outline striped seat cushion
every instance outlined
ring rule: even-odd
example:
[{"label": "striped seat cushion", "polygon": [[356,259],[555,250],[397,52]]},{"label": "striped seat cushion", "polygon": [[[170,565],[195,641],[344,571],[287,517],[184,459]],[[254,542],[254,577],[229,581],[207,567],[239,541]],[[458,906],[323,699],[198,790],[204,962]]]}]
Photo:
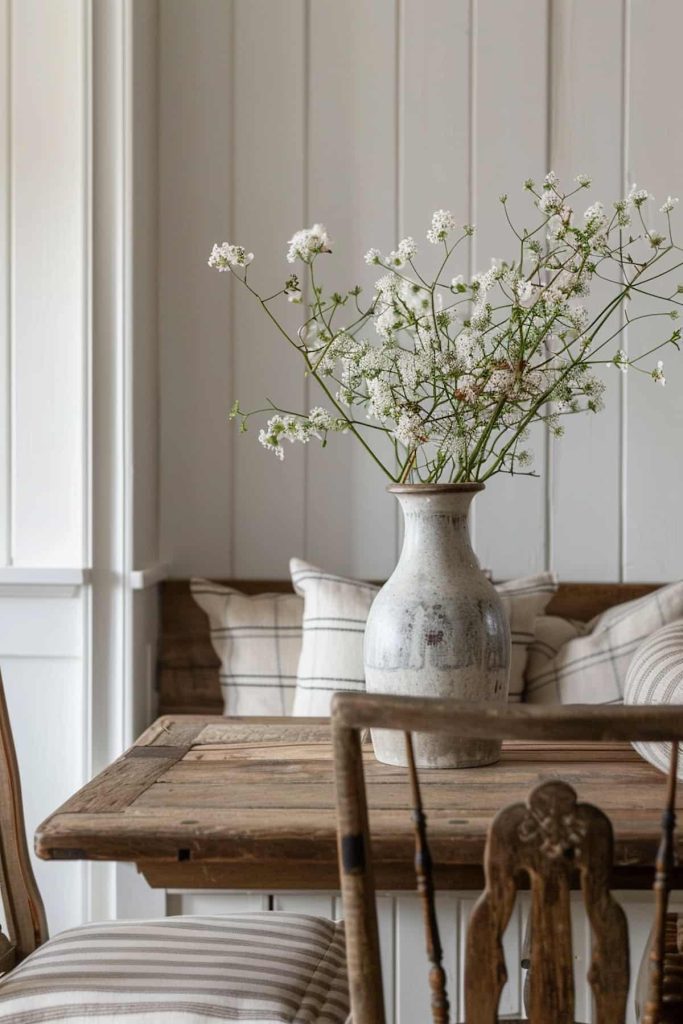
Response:
[{"label": "striped seat cushion", "polygon": [[573,704],[580,703],[619,704],[623,702],[626,674],[637,649],[643,641],[662,626],[683,617],[683,582],[676,582],[638,599],[612,607],[585,625],[551,618],[539,620],[537,641],[532,645],[526,675],[526,700],[531,703],[550,703]]},{"label": "striped seat cushion", "polygon": [[[677,621],[658,630],[640,645],[633,658],[626,677],[624,689],[624,703],[628,705],[664,704],[677,705],[683,704],[683,621]],[[669,771],[671,743],[635,742],[633,746],[645,759],[665,773]],[[683,758],[679,762],[678,777],[683,781]]]},{"label": "striped seat cushion", "polygon": [[182,917],[148,921],[122,921],[88,925],[65,932],[47,942],[0,982],[0,1021],[15,1024],[41,1024],[45,1022],[100,1024],[120,1019],[127,1024],[212,1024],[222,1021],[248,1021],[252,1024],[315,1024],[343,1024],[349,1012],[343,924],[302,915],[268,912],[220,917]]},{"label": "striped seat cushion", "polygon": [[208,616],[212,644],[221,662],[219,675],[225,713],[233,715],[286,715],[291,713],[295,693],[297,669],[302,639],[303,600],[297,595],[268,593],[249,596],[235,589],[202,579],[191,579],[191,592],[196,602]]},{"label": "striped seat cushion", "polygon": [[[294,589],[304,597],[303,637],[293,714],[298,715],[329,716],[331,695],[336,691],[363,691],[365,687],[363,648],[365,627],[370,607],[379,588],[374,585],[332,574],[299,559],[289,561]],[[512,644],[510,674],[509,701],[521,701],[528,647],[533,640],[536,618],[542,614],[557,588],[556,577],[549,572],[496,585],[510,623]]]}]

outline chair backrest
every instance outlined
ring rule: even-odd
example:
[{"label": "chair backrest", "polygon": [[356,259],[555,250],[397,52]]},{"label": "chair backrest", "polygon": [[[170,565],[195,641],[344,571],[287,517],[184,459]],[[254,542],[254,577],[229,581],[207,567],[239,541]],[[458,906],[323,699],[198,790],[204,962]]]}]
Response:
[{"label": "chair backrest", "polygon": [[[596,1024],[624,1024],[629,980],[628,930],[623,912],[608,891],[613,858],[613,839],[610,821],[598,808],[579,802],[571,786],[554,779],[536,787],[526,801],[501,810],[490,827],[485,858],[486,887],[473,912],[468,931],[465,976],[466,1024],[494,1024],[506,973],[501,940],[514,906],[518,886],[528,877],[531,887],[531,973],[529,1017],[532,1024],[573,1024],[574,993],[569,896],[572,876],[579,876],[593,935],[592,961],[588,975],[596,1003]],[[683,707],[545,707],[462,704],[456,701],[340,693],[334,698],[332,715],[338,807],[340,868],[344,906],[352,1010],[355,1024],[384,1024],[379,944],[360,732],[368,728],[396,729],[406,732],[455,732],[462,738],[555,741],[683,741]],[[440,944],[435,921],[431,867],[425,822],[415,772],[413,790],[418,889],[423,892],[434,1022],[446,1021],[447,1003],[440,961]],[[467,784],[470,770],[462,772],[463,786]],[[412,745],[407,746],[410,767]]]},{"label": "chair backrest", "polygon": [[2,679],[0,674],[0,887],[9,937],[0,934],[0,972],[5,972],[24,958],[47,939],[48,934],[44,907],[31,865],[27,843],[19,772]]}]

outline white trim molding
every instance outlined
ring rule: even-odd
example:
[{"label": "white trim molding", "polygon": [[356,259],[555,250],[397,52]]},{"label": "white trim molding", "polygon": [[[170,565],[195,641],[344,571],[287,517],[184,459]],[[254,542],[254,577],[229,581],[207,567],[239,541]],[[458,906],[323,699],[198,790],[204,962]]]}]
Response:
[{"label": "white trim molding", "polygon": [[0,597],[43,597],[66,598],[76,596],[79,590],[91,582],[91,570],[86,568],[37,567],[12,566],[0,567]]},{"label": "white trim molding", "polygon": [[156,585],[167,578],[169,576],[170,566],[168,563],[158,562],[139,570],[133,570],[130,574],[130,583],[131,589],[138,591],[143,590]]}]

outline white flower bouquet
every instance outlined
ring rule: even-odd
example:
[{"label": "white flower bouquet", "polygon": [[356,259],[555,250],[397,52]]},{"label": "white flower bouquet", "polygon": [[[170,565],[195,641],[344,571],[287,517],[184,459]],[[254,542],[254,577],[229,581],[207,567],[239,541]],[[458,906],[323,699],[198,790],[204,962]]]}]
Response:
[{"label": "white flower bouquet", "polygon": [[[654,317],[677,319],[683,285],[669,285],[670,275],[683,265],[672,234],[671,214],[678,200],[670,198],[660,207],[661,231],[649,227],[651,195],[635,186],[608,211],[597,201],[577,216],[572,197],[590,187],[590,178],[580,175],[572,191],[564,192],[552,171],[538,189],[531,180],[524,185],[535,207],[535,226],[519,230],[510,219],[506,195],[499,198],[515,240],[516,255],[510,260],[493,260],[488,270],[469,279],[449,269],[474,226],[458,227],[449,210],[435,212],[426,239],[442,251],[439,269],[431,280],[419,274],[416,241],[407,237],[385,256],[376,248],[366,253],[365,261],[382,269],[367,307],[362,306],[360,288],[327,294],[316,279],[316,262],[333,250],[324,225],[298,231],[288,243],[287,260],[305,264],[305,280],[291,274],[279,292],[264,299],[247,279],[253,255],[238,244],[214,245],[208,266],[230,273],[255,297],[282,336],[303,360],[305,372],[317,381],[328,404],[298,415],[270,403],[267,409],[244,412],[237,401],[230,412],[246,431],[250,416],[270,414],[258,440],[282,460],[284,441],[307,443],[313,436],[325,444],[330,431],[352,433],[391,481],[404,483],[484,481],[500,472],[532,474],[529,429],[536,422],[545,422],[556,436],[562,435],[564,416],[602,409],[605,386],[599,370],[611,365],[626,373],[630,367],[665,385],[662,362],[652,358],[664,345],[679,347],[680,329],[674,328],[637,356],[628,354],[619,339],[628,327],[630,351],[634,353],[639,324]],[[274,311],[278,299],[301,304],[305,314],[298,334],[286,330]],[[591,284],[597,280],[610,283],[610,298],[598,308],[589,307]],[[647,296],[646,311],[632,316],[628,300]]]}]

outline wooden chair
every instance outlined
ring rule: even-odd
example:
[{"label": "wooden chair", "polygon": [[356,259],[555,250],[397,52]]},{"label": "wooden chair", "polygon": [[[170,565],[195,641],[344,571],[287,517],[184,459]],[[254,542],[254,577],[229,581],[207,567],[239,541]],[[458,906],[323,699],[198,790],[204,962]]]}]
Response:
[{"label": "wooden chair", "polygon": [[2,682],[0,676],[0,882],[8,935],[0,934],[0,1022],[55,1024],[83,1018],[139,1024],[153,1020],[182,1019],[189,1024],[216,1024],[220,1021],[271,1021],[275,1024],[297,1017],[327,1024],[345,1024],[348,1008],[343,927],[327,919],[271,912],[215,917],[174,917],[151,921],[119,921],[85,925],[49,939],[44,908],[31,865],[25,834],[19,774]]},{"label": "wooden chair", "polygon": [[[578,875],[593,936],[593,955],[588,977],[594,995],[597,1024],[624,1024],[629,984],[629,949],[626,917],[608,890],[613,858],[613,838],[610,820],[596,807],[580,802],[573,788],[556,779],[534,787],[526,802],[502,808],[490,826],[485,856],[485,889],[474,909],[468,927],[465,972],[465,1024],[495,1024],[501,992],[507,977],[501,941],[520,886],[527,879],[531,888],[529,1019],[533,1024],[574,1024],[574,988],[570,912],[570,886]],[[352,1011],[355,1024],[385,1024],[367,804],[361,746],[361,731],[371,727],[404,730],[412,788],[417,890],[422,894],[434,1024],[448,1024],[449,1009],[436,915],[427,828],[412,751],[411,732],[450,731],[471,739],[655,741],[683,741],[683,707],[650,708],[546,707],[461,704],[453,701],[339,693],[334,699],[332,716],[337,787],[340,868],[345,918]],[[656,876],[657,910],[643,1024],[683,1021],[683,988],[670,985],[674,966],[665,967],[667,903],[673,843],[677,743],[674,743]],[[462,770],[463,785],[467,785],[468,771]]]}]

